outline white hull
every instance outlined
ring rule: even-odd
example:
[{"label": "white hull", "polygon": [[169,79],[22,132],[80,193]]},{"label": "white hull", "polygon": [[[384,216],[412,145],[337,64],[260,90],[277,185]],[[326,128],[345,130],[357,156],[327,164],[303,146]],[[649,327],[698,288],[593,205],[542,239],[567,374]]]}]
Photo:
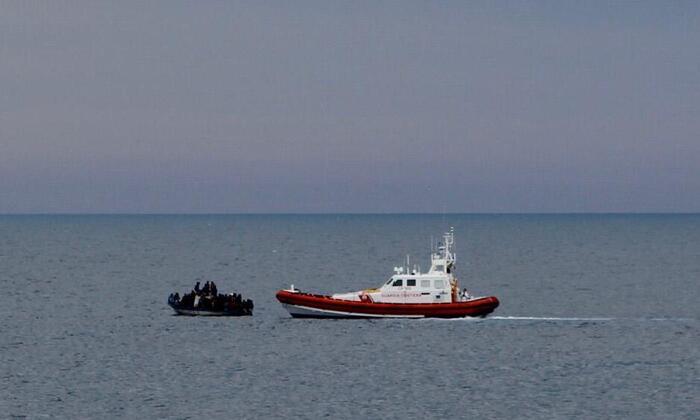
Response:
[{"label": "white hull", "polygon": [[421,315],[389,315],[369,314],[354,312],[335,311],[304,306],[288,304],[282,303],[283,307],[294,317],[329,318],[425,318]]}]

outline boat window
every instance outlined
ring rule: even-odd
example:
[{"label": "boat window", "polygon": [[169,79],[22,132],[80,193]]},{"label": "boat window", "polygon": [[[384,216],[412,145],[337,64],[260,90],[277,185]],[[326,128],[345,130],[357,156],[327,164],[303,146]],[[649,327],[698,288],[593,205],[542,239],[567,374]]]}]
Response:
[{"label": "boat window", "polygon": [[443,289],[445,287],[444,282],[444,280],[435,280],[434,286],[438,289]]},{"label": "boat window", "polygon": [[424,288],[430,288],[430,280],[421,280],[421,287]]},{"label": "boat window", "polygon": [[394,278],[390,278],[385,284],[386,284],[388,285],[392,283],[393,279]]},{"label": "boat window", "polygon": [[435,271],[444,272],[444,265],[436,265],[435,270]]},{"label": "boat window", "polygon": [[405,285],[410,286],[416,286],[416,280],[414,279],[407,279],[407,284]]},{"label": "boat window", "polygon": [[394,288],[395,287],[404,285],[403,284],[403,280],[401,279],[399,279],[397,280],[393,283]]}]

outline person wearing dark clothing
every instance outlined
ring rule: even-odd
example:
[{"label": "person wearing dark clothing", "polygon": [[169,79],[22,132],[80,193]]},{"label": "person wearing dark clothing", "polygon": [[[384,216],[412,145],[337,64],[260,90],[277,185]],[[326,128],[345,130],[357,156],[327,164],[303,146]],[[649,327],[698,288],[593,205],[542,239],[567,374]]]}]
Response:
[{"label": "person wearing dark clothing", "polygon": [[199,294],[200,290],[200,283],[201,282],[197,281],[195,286],[194,289],[195,293]]},{"label": "person wearing dark clothing", "polygon": [[217,294],[217,288],[216,284],[212,281],[211,280],[210,287],[211,294],[216,296]]},{"label": "person wearing dark clothing", "polygon": [[252,315],[253,307],[253,301],[249,299],[246,299],[243,303],[243,305],[244,313],[248,315]]},{"label": "person wearing dark clothing", "polygon": [[202,290],[202,292],[204,295],[208,295],[210,292],[210,282],[208,281],[206,281]]}]

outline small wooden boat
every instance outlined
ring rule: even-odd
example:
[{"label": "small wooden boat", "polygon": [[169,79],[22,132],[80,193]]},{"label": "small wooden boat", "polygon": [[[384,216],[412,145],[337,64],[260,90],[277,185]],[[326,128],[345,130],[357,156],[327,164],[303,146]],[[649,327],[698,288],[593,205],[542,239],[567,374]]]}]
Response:
[{"label": "small wooden boat", "polygon": [[208,283],[203,290],[199,290],[199,282],[191,292],[180,297],[178,293],[171,294],[168,299],[168,304],[178,315],[199,316],[252,316],[254,305],[252,300],[248,299],[243,299],[240,295],[235,293],[223,294],[218,294],[214,285],[210,290]]}]

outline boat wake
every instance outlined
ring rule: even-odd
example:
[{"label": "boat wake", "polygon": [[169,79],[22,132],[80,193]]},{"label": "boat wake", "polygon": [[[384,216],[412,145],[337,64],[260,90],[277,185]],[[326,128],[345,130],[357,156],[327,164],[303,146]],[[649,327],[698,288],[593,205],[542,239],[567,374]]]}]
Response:
[{"label": "boat wake", "polygon": [[455,318],[451,319],[431,318],[426,318],[426,320],[453,321],[483,322],[496,321],[535,321],[558,322],[599,322],[615,320],[619,318],[603,317],[543,317],[521,316],[490,316],[483,318],[477,317]]},{"label": "boat wake", "polygon": [[465,318],[443,319],[434,318],[429,320],[483,322],[494,321],[524,321],[563,322],[603,322],[618,321],[623,322],[627,321],[638,322],[679,322],[683,323],[690,322],[696,322],[700,320],[693,318],[637,318],[615,317],[547,317],[525,316],[489,316],[485,318]]},{"label": "boat wake", "polygon": [[582,321],[609,321],[614,320],[617,318],[605,317],[541,317],[519,316],[492,316],[487,319],[498,320],[521,320],[532,321],[530,320],[539,321],[573,321],[577,322]]}]

